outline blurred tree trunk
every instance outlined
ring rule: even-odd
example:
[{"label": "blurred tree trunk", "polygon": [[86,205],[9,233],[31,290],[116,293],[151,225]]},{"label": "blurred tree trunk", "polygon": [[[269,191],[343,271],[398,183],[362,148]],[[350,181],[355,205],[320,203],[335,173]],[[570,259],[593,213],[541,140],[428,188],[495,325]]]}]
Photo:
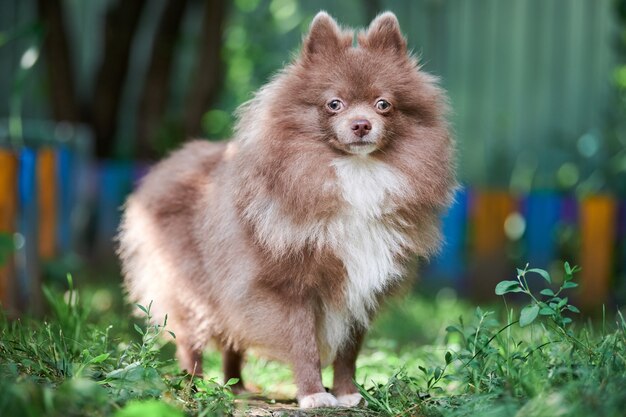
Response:
[{"label": "blurred tree trunk", "polygon": [[226,12],[226,0],[206,0],[201,35],[201,45],[196,69],[190,84],[185,106],[183,118],[184,133],[189,137],[200,135],[202,131],[201,126],[202,116],[219,93],[221,86],[223,68],[221,56],[221,48],[224,23]]},{"label": "blurred tree trunk", "polygon": [[[78,102],[71,56],[71,48],[64,25],[62,0],[37,0],[39,16],[46,29],[43,52],[46,57],[52,111],[56,120],[82,121],[90,125],[95,135],[95,149],[97,158],[111,158],[114,152],[121,101],[129,68],[133,43],[143,11],[148,3],[144,0],[122,0],[112,1],[105,17],[102,59],[95,76],[94,95],[81,107]],[[153,156],[155,150],[152,141],[156,134],[167,107],[169,86],[177,39],[189,0],[168,0],[156,33],[146,77],[140,97],[137,119],[138,155],[142,157]],[[222,35],[228,4],[225,0],[204,0],[200,47],[197,54],[197,60],[186,96],[180,123],[185,134],[191,136],[201,134],[201,117],[220,92],[223,68],[221,56]]]},{"label": "blurred tree trunk", "polygon": [[55,120],[75,122],[79,120],[80,114],[74,84],[74,75],[64,23],[63,8],[60,0],[37,0],[38,13],[39,19],[43,25],[45,32],[42,52],[46,61],[46,69],[53,116]]},{"label": "blurred tree trunk", "polygon": [[187,4],[187,0],[168,0],[160,20],[153,44],[148,70],[140,97],[137,121],[136,156],[143,159],[155,158],[154,139],[161,124],[167,106],[173,56],[180,32],[181,23]]},{"label": "blurred tree trunk", "polygon": [[102,61],[96,80],[91,119],[96,139],[96,154],[99,158],[112,156],[114,148],[114,141],[117,128],[117,119],[120,101],[129,64],[132,43],[145,2],[145,0],[120,0],[107,12],[105,25],[104,48]]}]

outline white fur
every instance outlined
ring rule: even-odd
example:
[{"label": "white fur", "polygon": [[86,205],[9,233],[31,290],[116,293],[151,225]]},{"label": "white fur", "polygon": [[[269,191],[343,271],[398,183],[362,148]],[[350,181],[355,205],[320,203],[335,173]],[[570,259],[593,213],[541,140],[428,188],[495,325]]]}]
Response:
[{"label": "white fur", "polygon": [[341,407],[355,407],[359,405],[363,400],[364,406],[367,406],[368,402],[364,400],[360,393],[354,393],[350,394],[342,395],[337,397],[338,405]]},{"label": "white fur", "polygon": [[[152,302],[151,313],[155,323],[162,324],[169,307],[164,304],[161,294],[167,293],[165,277],[176,277],[175,268],[168,261],[168,257],[161,254],[158,245],[158,231],[154,224],[150,215],[142,205],[130,200],[126,205],[125,220],[122,224],[120,230],[120,239],[124,241],[124,251],[119,253],[124,260],[125,275],[135,277],[127,282],[128,289],[135,301],[147,308]],[[144,254],[150,253],[151,257]]]},{"label": "white fur", "polygon": [[336,398],[331,394],[326,392],[321,392],[309,395],[299,399],[299,407],[304,409],[308,408],[327,407],[334,407],[338,406],[338,402]]},{"label": "white fur", "polygon": [[347,269],[348,279],[346,291],[345,309],[341,310],[327,306],[321,333],[325,340],[326,349],[321,349],[323,364],[330,363],[335,356],[337,351],[347,340],[353,321],[364,327],[369,326],[369,312],[376,307],[376,294],[384,291],[387,286],[402,275],[402,268],[393,258],[406,243],[406,238],[400,231],[389,225],[382,222],[382,215],[393,208],[393,203],[389,197],[393,195],[401,195],[404,185],[403,177],[387,165],[374,159],[355,156],[334,160],[334,165],[347,207],[329,227],[329,241],[336,242],[336,250]]}]

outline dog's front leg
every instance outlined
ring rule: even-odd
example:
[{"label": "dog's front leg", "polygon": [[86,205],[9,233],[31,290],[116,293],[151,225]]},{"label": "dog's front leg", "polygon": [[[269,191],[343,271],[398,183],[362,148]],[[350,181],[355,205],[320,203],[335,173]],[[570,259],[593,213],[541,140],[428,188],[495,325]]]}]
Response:
[{"label": "dog's front leg", "polygon": [[355,407],[362,401],[362,397],[353,381],[355,376],[356,368],[356,361],[366,332],[361,326],[355,326],[352,331],[350,340],[343,346],[339,350],[333,364],[334,371],[333,392],[338,401],[338,405],[344,407]]},{"label": "dog's front leg", "polygon": [[298,392],[297,397],[300,408],[333,407],[338,405],[337,399],[325,390],[322,383],[321,374],[320,356],[316,338],[315,316],[311,307],[302,305],[293,311],[290,317],[289,336],[291,361]]}]

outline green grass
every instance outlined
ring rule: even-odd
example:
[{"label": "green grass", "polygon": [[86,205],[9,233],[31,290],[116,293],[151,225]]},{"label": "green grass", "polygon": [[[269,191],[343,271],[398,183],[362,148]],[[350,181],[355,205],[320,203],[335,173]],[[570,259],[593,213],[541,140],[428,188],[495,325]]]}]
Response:
[{"label": "green grass", "polygon": [[[414,296],[388,306],[372,330],[360,358],[356,380],[369,403],[368,410],[355,411],[350,415],[395,416],[622,416],[626,407],[626,323],[620,311],[596,324],[573,320],[579,313],[566,297],[569,290],[576,286],[574,276],[576,269],[566,265],[563,275],[554,279],[543,270],[519,269],[516,279],[500,283],[495,292],[509,298],[509,293],[528,304],[501,303],[499,308],[471,308],[450,290],[442,290],[433,298]],[[26,319],[15,321],[0,316],[0,416],[38,416],[43,415],[138,416],[229,415],[246,405],[236,404],[229,388],[221,383],[219,354],[209,351],[205,355],[206,376],[203,380],[191,380],[179,371],[173,358],[174,346],[164,343],[160,335],[167,330],[167,325],[146,326],[142,320],[134,321],[122,306],[119,291],[104,288],[76,291],[70,278],[66,291],[44,290],[51,311],[45,320]],[[244,379],[263,388],[263,393],[274,398],[290,398],[296,393],[287,366],[250,356],[244,371]],[[330,368],[323,374],[325,385],[331,386]],[[144,315],[150,315],[149,306],[143,306]]]}]

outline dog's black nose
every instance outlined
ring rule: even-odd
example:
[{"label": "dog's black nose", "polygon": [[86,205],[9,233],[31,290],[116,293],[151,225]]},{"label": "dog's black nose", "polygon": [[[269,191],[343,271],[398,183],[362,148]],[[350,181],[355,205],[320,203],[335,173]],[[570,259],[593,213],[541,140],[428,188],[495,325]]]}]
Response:
[{"label": "dog's black nose", "polygon": [[371,123],[366,119],[358,119],[351,122],[351,128],[354,134],[360,137],[362,137],[369,133],[371,130]]}]

